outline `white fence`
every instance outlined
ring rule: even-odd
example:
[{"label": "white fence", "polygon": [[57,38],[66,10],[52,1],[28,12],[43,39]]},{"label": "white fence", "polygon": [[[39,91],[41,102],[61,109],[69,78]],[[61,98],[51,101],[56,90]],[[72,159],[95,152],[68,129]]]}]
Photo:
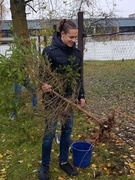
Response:
[{"label": "white fence", "polygon": [[[92,42],[86,42],[84,50],[84,60],[114,60],[131,59],[135,59],[135,40],[128,40],[124,41],[115,41],[97,42],[98,41]],[[6,50],[10,49],[9,48],[9,46],[4,44],[5,45],[0,45],[0,54],[6,55],[5,54]]]},{"label": "white fence", "polygon": [[88,42],[85,44],[84,53],[84,60],[114,60],[131,59],[135,59],[135,40],[121,41],[116,41],[112,40],[114,41],[99,42],[95,41],[96,42]]}]

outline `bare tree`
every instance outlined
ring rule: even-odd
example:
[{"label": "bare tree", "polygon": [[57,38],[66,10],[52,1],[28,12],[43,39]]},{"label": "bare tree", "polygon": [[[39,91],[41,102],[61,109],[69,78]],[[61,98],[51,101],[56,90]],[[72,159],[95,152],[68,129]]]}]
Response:
[{"label": "bare tree", "polygon": [[108,14],[101,9],[100,4],[101,3],[96,0],[65,0],[61,1],[55,0],[56,1],[50,0],[44,0],[46,1],[38,0],[10,0],[10,5],[12,17],[14,31],[18,37],[28,38],[27,18],[26,16],[30,14],[32,14],[32,19],[34,16],[37,20],[37,16],[40,19],[51,19],[72,18],[77,18],[77,14],[80,10],[84,12],[84,18],[99,17],[107,17],[114,16],[113,10],[114,10],[113,6],[117,7],[116,6],[116,3],[111,5],[112,7],[112,11],[110,8],[110,12]]},{"label": "bare tree", "polygon": [[[93,17],[102,17],[102,18],[107,15],[109,17],[114,15],[113,12],[115,11],[116,7],[116,3],[110,2],[108,4],[108,0],[105,0],[105,3],[108,8],[106,8],[110,11],[108,13],[103,11],[103,10],[101,7],[101,2],[100,2],[96,0],[65,0],[61,1],[55,0],[56,1],[50,0],[44,0],[46,1],[38,0],[34,0],[29,3],[29,4],[35,8],[38,16],[39,16],[40,19],[50,19],[73,18],[77,18],[77,14],[79,11],[83,11],[84,13],[84,17],[90,18]],[[116,0],[118,1],[120,0]],[[32,14],[32,11],[31,12]]]}]

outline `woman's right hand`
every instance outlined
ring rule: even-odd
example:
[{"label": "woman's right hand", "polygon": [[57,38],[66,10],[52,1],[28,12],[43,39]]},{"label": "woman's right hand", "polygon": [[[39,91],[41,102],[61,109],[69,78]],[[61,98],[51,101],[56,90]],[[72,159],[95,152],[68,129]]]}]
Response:
[{"label": "woman's right hand", "polygon": [[43,92],[51,92],[52,90],[52,86],[46,83],[42,84],[42,88],[41,86]]}]

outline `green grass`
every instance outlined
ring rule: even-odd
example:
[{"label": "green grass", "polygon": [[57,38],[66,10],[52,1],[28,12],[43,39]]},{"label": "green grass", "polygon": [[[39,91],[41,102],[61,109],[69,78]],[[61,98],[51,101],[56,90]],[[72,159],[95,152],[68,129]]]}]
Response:
[{"label": "green grass", "polygon": [[98,113],[105,112],[111,108],[119,108],[128,113],[135,113],[134,106],[134,102],[135,82],[135,78],[134,80],[135,72],[135,60],[128,60],[123,62],[121,61],[98,61],[86,62],[84,68],[84,75],[85,79],[84,79],[87,98],[89,105],[93,112]]},{"label": "green grass", "polygon": [[[1,136],[0,145],[0,171],[1,173],[0,180],[38,180],[37,173],[41,159],[41,151],[42,139],[44,131],[44,119],[38,116],[30,113],[20,112],[20,114],[15,121],[10,120],[9,115],[10,114],[0,115],[0,138]],[[122,111],[131,115],[135,114],[134,106],[135,98],[135,60],[127,61],[84,61],[84,82],[86,93],[87,104],[86,109],[89,110],[98,115],[105,118],[111,108],[120,108]],[[135,174],[135,154],[135,149],[129,146],[117,137],[108,142],[95,144],[91,161],[91,166],[85,169],[77,168],[79,175],[76,177],[70,177],[60,170],[58,166],[59,146],[54,141],[52,150],[52,154],[50,170],[50,179],[53,180],[61,179],[66,180],[91,180],[95,179],[102,180],[134,180]],[[80,112],[75,112],[75,118],[74,129],[72,137],[72,141],[85,140],[91,140],[91,136],[93,129],[97,127],[93,120],[88,118]],[[70,161],[72,164],[72,154],[70,151],[69,156]]]}]

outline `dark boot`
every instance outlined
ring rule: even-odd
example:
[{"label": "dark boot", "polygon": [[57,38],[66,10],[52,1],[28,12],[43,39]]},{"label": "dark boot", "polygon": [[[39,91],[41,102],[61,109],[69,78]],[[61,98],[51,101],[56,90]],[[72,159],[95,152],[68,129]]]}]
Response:
[{"label": "dark boot", "polygon": [[39,169],[38,174],[39,180],[49,180],[49,174],[48,176],[49,172],[49,166],[41,165]]},{"label": "dark boot", "polygon": [[78,173],[69,163],[68,161],[67,163],[61,164],[59,164],[60,168],[68,174],[71,175],[75,176],[79,174]]}]

